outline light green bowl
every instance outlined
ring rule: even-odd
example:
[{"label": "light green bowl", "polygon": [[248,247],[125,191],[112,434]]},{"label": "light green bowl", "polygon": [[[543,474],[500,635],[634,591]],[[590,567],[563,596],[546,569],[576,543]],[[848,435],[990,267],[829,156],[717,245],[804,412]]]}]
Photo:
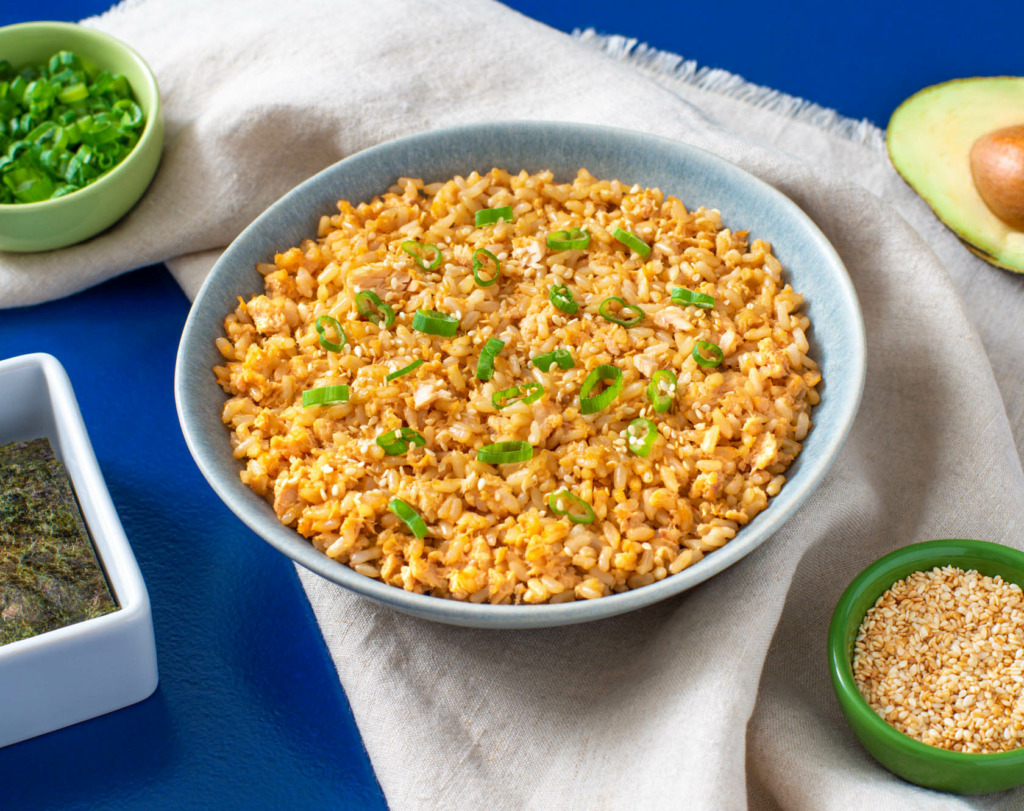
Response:
[{"label": "light green bowl", "polygon": [[831,621],[828,638],[829,667],[835,692],[841,708],[852,730],[871,755],[890,771],[913,783],[938,790],[963,794],[974,794],[998,791],[1024,784],[1024,748],[1008,752],[988,754],[961,753],[927,745],[897,730],[873,711],[857,689],[852,670],[852,653],[858,629],[867,611],[890,586],[913,573],[949,565],[965,570],[976,569],[981,575],[996,576],[1024,587],[1024,553],[1003,545],[974,540],[938,540],[914,544],[895,551],[873,563],[852,581],[838,603]]},{"label": "light green bowl", "polygon": [[136,146],[120,164],[84,188],[62,197],[37,203],[0,204],[0,251],[35,252],[68,246],[92,237],[121,219],[141,197],[151,182],[160,160],[163,144],[163,122],[160,98],[155,77],[141,57],[125,44],[106,34],[74,24],[57,22],[34,22],[0,28],[0,58],[6,59],[16,68],[29,64],[43,64],[58,50],[69,50],[102,69],[125,75],[146,117],[145,127]]}]

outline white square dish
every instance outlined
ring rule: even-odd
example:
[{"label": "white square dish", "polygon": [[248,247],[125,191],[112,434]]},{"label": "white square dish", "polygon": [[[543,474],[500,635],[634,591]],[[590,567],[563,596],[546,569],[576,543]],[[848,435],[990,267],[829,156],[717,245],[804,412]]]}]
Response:
[{"label": "white square dish", "polygon": [[0,361],[0,445],[46,436],[68,472],[99,561],[118,606],[114,612],[0,646],[0,746],[5,746],[133,704],[151,695],[159,682],[150,605],[145,584],[100,472],[67,373],[55,358],[46,354],[31,354]]}]

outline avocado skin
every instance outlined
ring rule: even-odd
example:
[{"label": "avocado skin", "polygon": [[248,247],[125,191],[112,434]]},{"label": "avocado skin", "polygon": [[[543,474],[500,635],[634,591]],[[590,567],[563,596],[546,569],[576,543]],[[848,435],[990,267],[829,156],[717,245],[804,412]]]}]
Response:
[{"label": "avocado skin", "polygon": [[940,219],[979,257],[996,266],[1018,273],[1024,273],[1024,233],[1009,226],[990,211],[975,188],[970,168],[970,148],[976,140],[994,130],[1024,123],[1024,77],[976,77],[949,81],[923,89],[906,100],[893,112],[886,133],[887,149],[894,168],[929,205]]}]

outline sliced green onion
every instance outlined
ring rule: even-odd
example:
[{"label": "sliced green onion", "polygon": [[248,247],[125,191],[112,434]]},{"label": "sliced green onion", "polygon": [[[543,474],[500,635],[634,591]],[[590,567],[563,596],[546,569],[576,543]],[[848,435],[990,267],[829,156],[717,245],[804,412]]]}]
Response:
[{"label": "sliced green onion", "polygon": [[426,536],[428,531],[425,523],[417,511],[407,503],[401,499],[395,498],[390,501],[387,508],[400,519],[412,532],[416,538],[421,539]]},{"label": "sliced green onion", "polygon": [[701,366],[711,368],[716,367],[722,363],[724,357],[724,353],[718,345],[714,343],[701,340],[696,343],[693,349],[692,354],[693,359]]},{"label": "sliced green onion", "polygon": [[[613,296],[605,299],[601,302],[599,309],[599,314],[608,321],[618,324],[624,327],[629,328],[637,325],[643,321],[645,317],[644,311],[637,305],[629,304],[622,298]],[[630,319],[626,320],[620,318],[611,312],[612,301],[621,304],[620,312],[629,311],[635,312],[636,316]]]},{"label": "sliced green onion", "polygon": [[535,380],[523,384],[510,387],[492,394],[492,404],[496,409],[501,410],[517,403],[531,404],[539,399],[544,393],[543,385]]},{"label": "sliced green onion", "polygon": [[626,430],[627,443],[630,450],[641,457],[648,457],[658,436],[657,428],[654,422],[646,418],[637,418],[630,422]]},{"label": "sliced green onion", "polygon": [[475,226],[479,227],[493,224],[501,220],[511,222],[513,219],[513,210],[511,206],[503,206],[490,209],[484,209],[478,210],[475,214]]},{"label": "sliced green onion", "polygon": [[426,443],[425,438],[413,429],[406,426],[384,434],[376,438],[376,443],[384,450],[387,455],[399,455],[408,451],[410,443],[422,448]]},{"label": "sliced green onion", "polygon": [[459,319],[447,314],[432,310],[418,309],[414,315],[412,323],[412,328],[417,331],[433,335],[445,337],[452,337],[457,333],[459,326]]},{"label": "sliced green onion", "polygon": [[549,249],[560,250],[585,249],[589,246],[591,237],[590,232],[585,229],[575,227],[567,230],[561,230],[555,231],[548,235],[546,243]]},{"label": "sliced green onion", "polygon": [[612,232],[613,237],[628,247],[643,258],[645,258],[651,253],[651,247],[638,237],[630,232],[617,227]]},{"label": "sliced green onion", "polygon": [[[326,314],[320,316],[315,323],[315,328],[319,336],[319,341],[322,347],[332,352],[341,352],[343,348],[348,342],[347,335],[339,322],[331,316]],[[334,329],[339,341],[336,343],[327,338],[326,333],[327,326]]]},{"label": "sliced green onion", "polygon": [[706,294],[679,287],[674,287],[671,292],[671,300],[675,303],[685,305],[691,305],[706,309],[710,309],[714,307],[715,303],[715,298]]},{"label": "sliced green onion", "polygon": [[557,364],[559,368],[564,370],[572,368],[576,365],[569,350],[560,348],[537,356],[531,359],[531,363],[543,372],[548,372],[553,364]]},{"label": "sliced green onion", "polygon": [[0,204],[38,202],[68,194],[92,182],[115,167],[131,152],[138,140],[137,130],[144,121],[143,112],[132,98],[126,79],[102,88],[91,82],[80,59],[70,52],[58,52],[45,62],[24,67],[15,76],[13,68],[3,72],[0,91]]},{"label": "sliced green onion", "polygon": [[349,401],[350,393],[349,386],[345,385],[331,385],[305,390],[302,394],[302,407],[321,406],[332,405]]},{"label": "sliced green onion", "polygon": [[[401,250],[411,256],[419,267],[424,270],[433,270],[439,265],[442,259],[442,253],[438,246],[431,244],[422,244],[413,240],[407,240],[401,243]],[[424,252],[433,251],[433,258],[429,264],[425,261]]]},{"label": "sliced green onion", "polygon": [[360,314],[368,319],[382,329],[388,329],[394,323],[395,317],[394,309],[381,299],[379,295],[372,291],[367,290],[356,293],[355,302]]},{"label": "sliced green onion", "polygon": [[481,447],[477,452],[477,461],[489,464],[503,464],[516,463],[530,460],[533,455],[533,448],[528,442],[521,440],[515,440],[495,443]]},{"label": "sliced green onion", "polygon": [[492,378],[494,371],[493,366],[495,358],[505,346],[505,342],[496,338],[490,338],[482,349],[476,370],[476,378],[483,381],[487,381]]},{"label": "sliced green onion", "polygon": [[[580,409],[583,414],[588,415],[602,410],[611,404],[622,390],[624,384],[622,371],[613,365],[603,364],[596,367],[586,378],[580,390]],[[602,382],[610,384],[599,394],[591,396],[591,392]]]},{"label": "sliced green onion", "polygon": [[414,371],[425,362],[423,359],[418,359],[406,366],[391,373],[386,376],[386,380],[389,382],[401,377]]},{"label": "sliced green onion", "polygon": [[592,507],[584,500],[567,490],[563,490],[552,494],[548,498],[548,506],[555,515],[567,517],[571,522],[579,524],[590,524],[595,520],[596,516]]},{"label": "sliced green onion", "polygon": [[668,411],[675,400],[677,381],[675,373],[670,370],[661,369],[654,372],[647,388],[647,395],[655,411],[661,413]]},{"label": "sliced green onion", "polygon": [[[474,279],[477,285],[481,287],[487,287],[492,285],[497,282],[500,275],[501,269],[500,263],[497,257],[491,252],[485,249],[477,249],[473,254],[472,267],[472,271]],[[488,279],[481,278],[479,271],[482,266],[483,261],[479,258],[481,254],[492,262],[494,267],[494,273],[492,277]]]},{"label": "sliced green onion", "polygon": [[575,302],[572,291],[563,283],[555,283],[549,290],[549,301],[558,309],[568,314],[573,315],[578,311],[578,304]]}]

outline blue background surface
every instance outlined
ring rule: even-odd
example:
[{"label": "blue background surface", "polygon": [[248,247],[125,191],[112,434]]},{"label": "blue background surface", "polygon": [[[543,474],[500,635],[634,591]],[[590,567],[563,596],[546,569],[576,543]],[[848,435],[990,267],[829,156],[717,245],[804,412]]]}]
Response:
[{"label": "blue background surface", "polygon": [[[385,808],[385,804],[335,672],[290,562],[247,530],[217,499],[194,466],[179,431],[172,395],[174,356],[189,304],[164,267],[154,265],[54,304],[0,312],[0,359],[39,350],[55,355],[67,369],[110,492],[145,578],[152,603],[161,680],[155,696],[129,708],[0,750],[0,809]],[[782,3],[736,0],[697,11],[694,4],[516,0],[508,4],[561,30],[587,27],[632,37],[658,47],[884,126],[894,106],[921,87],[960,76],[1020,74],[1024,3],[893,2],[886,0],[825,4],[809,0]],[[107,9],[105,0],[58,0],[46,3],[45,18],[74,21]],[[40,18],[37,4],[4,2],[0,7],[0,26]]]}]

